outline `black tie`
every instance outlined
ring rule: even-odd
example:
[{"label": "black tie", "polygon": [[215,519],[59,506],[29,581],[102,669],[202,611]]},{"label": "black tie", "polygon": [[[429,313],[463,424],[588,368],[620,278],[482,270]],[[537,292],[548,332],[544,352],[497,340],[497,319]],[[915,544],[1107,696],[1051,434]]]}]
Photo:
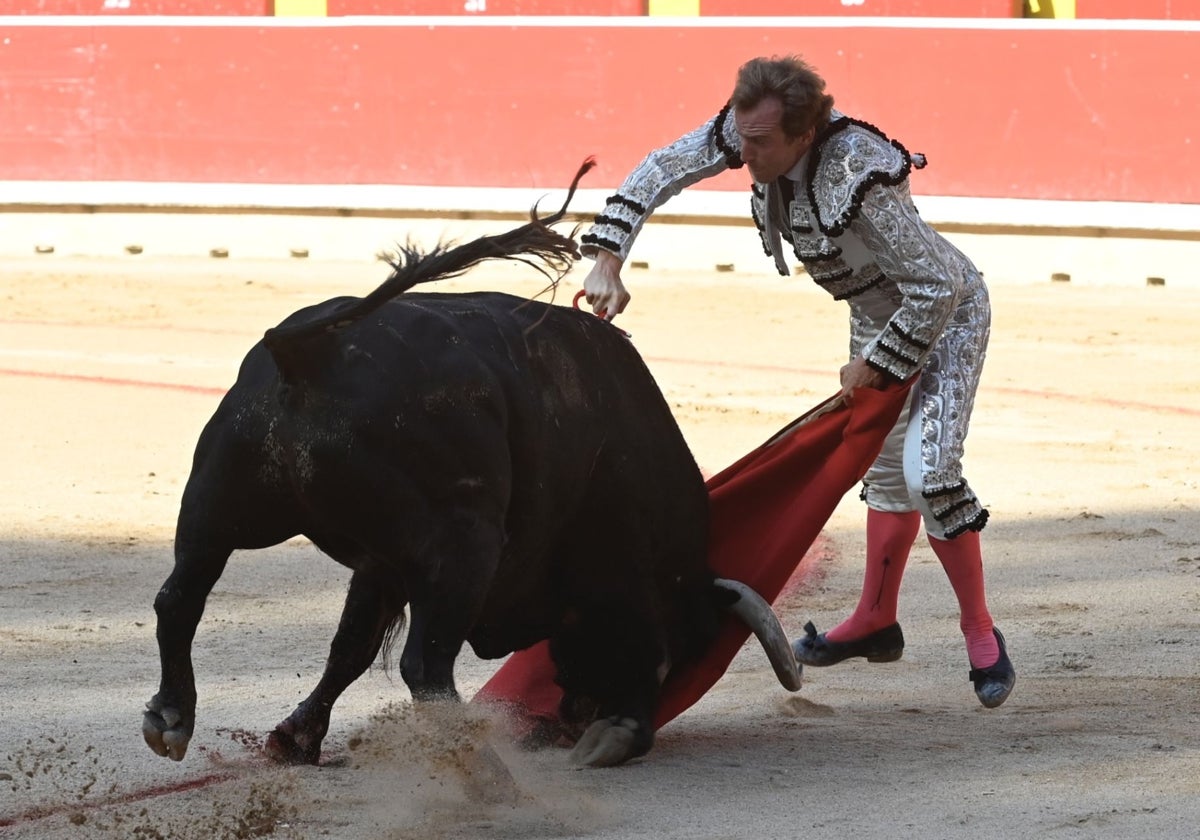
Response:
[{"label": "black tie", "polygon": [[780,196],[784,197],[784,211],[786,215],[789,209],[796,198],[796,186],[788,176],[784,175],[779,180],[779,192]]},{"label": "black tie", "polygon": [[787,176],[783,176],[776,180],[781,199],[781,204],[779,225],[785,232],[790,230],[791,226],[791,212],[790,207],[795,198],[794,183]]},{"label": "black tie", "polygon": [[785,211],[789,208],[791,203],[795,200],[794,184],[791,179],[786,176],[783,176],[778,179],[778,183],[784,205]]}]

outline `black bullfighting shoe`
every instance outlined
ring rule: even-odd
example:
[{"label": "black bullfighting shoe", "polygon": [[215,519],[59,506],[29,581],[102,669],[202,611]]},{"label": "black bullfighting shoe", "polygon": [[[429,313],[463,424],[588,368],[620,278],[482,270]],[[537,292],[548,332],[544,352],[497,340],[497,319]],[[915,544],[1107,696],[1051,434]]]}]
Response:
[{"label": "black bullfighting shoe", "polygon": [[985,708],[996,708],[1005,702],[1014,687],[1016,677],[1015,670],[1007,654],[1004,637],[998,629],[993,628],[993,632],[998,644],[1000,653],[996,662],[987,669],[972,668],[969,673],[969,679],[974,685],[975,694]]},{"label": "black bullfighting shoe", "polygon": [[806,636],[793,643],[793,652],[799,664],[819,667],[833,665],[849,658],[864,657],[869,662],[894,662],[901,658],[904,646],[904,638],[899,624],[895,623],[857,640],[842,642],[828,640],[825,633],[818,634],[811,620],[805,626]]}]

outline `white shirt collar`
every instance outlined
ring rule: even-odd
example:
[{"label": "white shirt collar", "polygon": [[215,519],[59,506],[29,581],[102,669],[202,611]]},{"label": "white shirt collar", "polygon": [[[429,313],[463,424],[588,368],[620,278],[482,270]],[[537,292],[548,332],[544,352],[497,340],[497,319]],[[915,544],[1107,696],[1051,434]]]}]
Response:
[{"label": "white shirt collar", "polygon": [[792,169],[785,173],[785,176],[794,182],[801,184],[804,180],[811,149],[802,156]]}]

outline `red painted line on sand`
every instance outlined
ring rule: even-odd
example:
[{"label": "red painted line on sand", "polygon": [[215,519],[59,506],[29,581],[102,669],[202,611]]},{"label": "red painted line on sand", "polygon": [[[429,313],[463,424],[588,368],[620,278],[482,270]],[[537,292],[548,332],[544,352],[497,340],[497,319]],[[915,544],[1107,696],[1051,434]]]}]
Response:
[{"label": "red painted line on sand", "polygon": [[171,390],[208,395],[224,395],[229,388],[193,385],[182,383],[175,383],[107,377],[20,370],[0,368],[0,376],[20,376],[32,378],[48,379],[127,387],[135,387],[164,390]]},{"label": "red painted line on sand", "polygon": [[0,818],[0,828],[37,821],[48,818],[77,812],[130,804],[161,796],[188,792],[210,786],[237,777],[232,773],[213,773],[205,776],[172,784],[159,785],[90,801],[36,807],[14,815]]},{"label": "red painted line on sand", "polygon": [[[988,388],[992,392],[1042,399],[1187,416],[1200,416],[1200,408],[1187,407],[1102,397],[1087,397],[1060,392],[1004,387]],[[224,395],[228,388],[153,381],[20,370],[0,368],[0,376],[22,376],[131,387],[180,391],[210,395]],[[644,357],[647,363],[670,364],[709,368],[723,368],[742,371],[770,372],[808,376],[828,376],[830,371],[763,364],[753,364],[669,357]]]},{"label": "red painted line on sand", "polygon": [[[1200,408],[1168,405],[1131,400],[1124,400],[1102,397],[1088,397],[1053,391],[989,386],[986,390],[991,392],[1030,397],[1036,399],[1044,399],[1140,410],[1189,416],[1200,416]],[[737,363],[732,362],[664,357],[644,357],[646,362],[738,370],[830,377],[830,371],[774,365]]]},{"label": "red painted line on sand", "polygon": [[0,319],[0,325],[9,326],[58,327],[74,329],[104,329],[122,331],[141,331],[215,335],[239,335],[250,336],[257,335],[260,331],[254,330],[191,326],[183,327],[172,325],[137,323],[97,323],[81,321],[44,319]]},{"label": "red painted line on sand", "polygon": [[1051,399],[1117,408],[1144,410],[1160,413],[1167,413],[1188,416],[1200,416],[1200,408],[1167,405],[1131,400],[1124,400],[1101,397],[1084,397],[1060,392],[1004,387],[994,387],[987,390],[1013,395],[1044,399]]}]

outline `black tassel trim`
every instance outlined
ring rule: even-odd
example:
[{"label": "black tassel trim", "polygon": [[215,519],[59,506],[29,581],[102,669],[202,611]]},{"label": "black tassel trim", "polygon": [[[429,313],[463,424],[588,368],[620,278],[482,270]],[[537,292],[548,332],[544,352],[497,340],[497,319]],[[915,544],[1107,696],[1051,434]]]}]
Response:
[{"label": "black tassel trim", "polygon": [[[793,249],[797,257],[803,260],[817,262],[831,261],[840,258],[842,254],[842,249],[834,244],[829,250],[803,250],[793,242]],[[840,275],[839,279],[843,279],[851,274],[853,270],[848,267]]]},{"label": "black tassel trim", "polygon": [[885,367],[877,363],[870,359],[865,359],[868,366],[885,377],[889,382],[896,383],[903,382],[906,377],[901,377]]},{"label": "black tassel trim", "polygon": [[[881,184],[893,186],[904,181],[911,171],[913,163],[911,155],[898,141],[892,140],[876,127],[863,121],[844,116],[831,122],[818,136],[812,147],[806,180],[806,189],[811,206],[816,209],[817,223],[825,234],[832,237],[840,236],[859,214],[864,196],[874,185]],[[856,125],[873,133],[890,144],[900,152],[903,162],[899,172],[894,175],[880,171],[873,172],[860,182],[852,195],[850,207],[827,227],[822,221],[813,186],[822,148],[832,136],[850,125]]]},{"label": "black tassel trim", "polygon": [[947,531],[945,535],[945,539],[952,539],[968,531],[974,531],[978,532],[983,530],[987,523],[989,518],[989,513],[985,508],[980,514],[968,522],[954,529]]},{"label": "black tassel trim", "polygon": [[756,204],[752,199],[751,204],[751,217],[757,228],[761,231],[764,229],[764,225],[757,211]]},{"label": "black tassel trim", "polygon": [[826,287],[844,280],[852,274],[852,270],[847,268],[827,276],[815,277],[813,279],[819,286]]},{"label": "black tassel trim", "polygon": [[883,275],[877,275],[874,279],[867,283],[852,290],[834,296],[834,300],[845,300],[861,294],[879,285],[883,279]]},{"label": "black tassel trim", "polygon": [[935,517],[939,522],[943,521],[958,511],[977,503],[977,500],[973,495],[956,503],[941,511],[935,512]]},{"label": "black tassel trim", "polygon": [[930,346],[928,342],[924,342],[919,340],[898,326],[889,321],[888,328],[901,337],[904,341],[917,347],[923,350],[927,350]]},{"label": "black tassel trim", "polygon": [[739,169],[745,165],[738,152],[728,145],[724,137],[724,127],[732,107],[732,103],[727,103],[718,114],[715,121],[713,131],[715,145],[724,157],[727,165],[731,169]]},{"label": "black tassel trim", "polygon": [[943,495],[947,495],[959,492],[964,489],[966,485],[965,481],[961,481],[952,485],[932,490],[927,490],[923,491],[922,496],[927,499],[932,499]]},{"label": "black tassel trim", "polygon": [[622,230],[627,233],[631,233],[633,229],[632,224],[621,219],[602,213],[594,218],[593,224],[598,225],[610,225]]},{"label": "black tassel trim", "polygon": [[601,238],[594,234],[586,234],[581,237],[581,244],[586,245],[592,245],[596,247],[616,253],[620,253],[620,245],[615,241],[605,238]]},{"label": "black tassel trim", "polygon": [[751,190],[753,195],[762,200],[765,196],[765,192],[757,183],[752,181],[751,184]]},{"label": "black tassel trim", "polygon": [[906,355],[901,352],[882,343],[876,344],[876,349],[894,358],[899,361],[907,364],[914,367],[919,361]]},{"label": "black tassel trim", "polygon": [[606,204],[616,204],[624,206],[631,210],[639,217],[646,214],[647,208],[638,202],[615,193],[606,200]]},{"label": "black tassel trim", "polygon": [[769,257],[773,256],[767,239],[764,225],[756,209],[755,202],[751,199],[751,217],[758,231],[760,241],[765,255]]}]

